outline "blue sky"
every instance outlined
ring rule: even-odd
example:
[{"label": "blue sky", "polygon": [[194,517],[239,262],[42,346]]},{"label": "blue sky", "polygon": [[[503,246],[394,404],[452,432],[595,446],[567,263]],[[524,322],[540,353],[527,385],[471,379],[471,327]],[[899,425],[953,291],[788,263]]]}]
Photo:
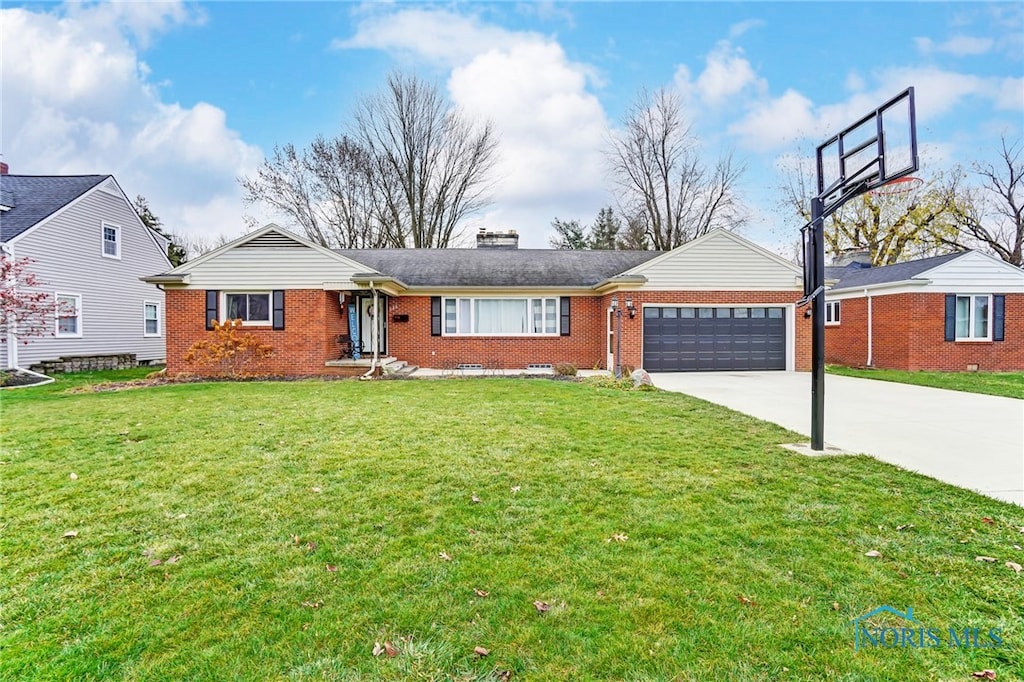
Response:
[{"label": "blue sky", "polygon": [[0,23],[3,45],[0,150],[14,173],[113,173],[129,195],[144,194],[170,229],[203,234],[240,234],[246,212],[261,223],[274,217],[242,206],[236,178],[251,173],[276,143],[306,144],[316,133],[337,134],[359,98],[376,90],[392,68],[414,71],[439,83],[452,101],[470,114],[493,119],[502,141],[494,204],[466,227],[518,228],[524,246],[545,247],[552,218],[592,220],[600,207],[611,203],[602,149],[640,88],[672,88],[681,94],[708,159],[730,151],[749,168],[740,185],[751,219],[743,234],[784,252],[800,224],[779,207],[779,167],[910,84],[917,88],[923,174],[994,157],[1001,132],[1018,139],[1024,127],[1024,13],[1021,3],[756,2],[368,4],[321,2],[126,3],[74,5],[6,2]]}]

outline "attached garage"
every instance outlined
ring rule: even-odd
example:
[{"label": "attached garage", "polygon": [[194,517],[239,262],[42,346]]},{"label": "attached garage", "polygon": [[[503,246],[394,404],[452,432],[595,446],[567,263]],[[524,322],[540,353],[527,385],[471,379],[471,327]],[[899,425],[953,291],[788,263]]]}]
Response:
[{"label": "attached garage", "polygon": [[643,367],[649,371],[754,371],[787,369],[787,308],[782,306],[648,306],[643,308]]}]

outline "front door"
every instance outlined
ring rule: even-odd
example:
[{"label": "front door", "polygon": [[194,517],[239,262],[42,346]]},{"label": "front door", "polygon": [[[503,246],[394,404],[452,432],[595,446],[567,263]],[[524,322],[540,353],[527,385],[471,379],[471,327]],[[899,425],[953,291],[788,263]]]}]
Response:
[{"label": "front door", "polygon": [[387,297],[379,294],[377,299],[380,315],[374,315],[374,300],[372,296],[359,298],[360,318],[360,336],[363,357],[372,356],[373,352],[373,342],[374,324],[377,323],[377,347],[379,355],[386,355],[387,349],[387,326],[386,321]]}]

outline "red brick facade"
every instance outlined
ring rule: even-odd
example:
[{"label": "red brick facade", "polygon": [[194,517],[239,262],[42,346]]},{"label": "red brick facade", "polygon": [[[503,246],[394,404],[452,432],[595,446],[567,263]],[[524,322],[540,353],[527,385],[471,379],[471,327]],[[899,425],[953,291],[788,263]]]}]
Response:
[{"label": "red brick facade", "polygon": [[[431,335],[431,296],[403,296],[389,299],[386,311],[388,322],[388,354],[417,366],[440,368],[459,363],[495,364],[506,369],[524,368],[529,364],[568,362],[581,369],[606,368],[608,355],[608,309],[613,295],[571,297],[570,332],[568,336],[521,337],[498,336],[451,337]],[[286,290],[285,295],[285,330],[274,331],[268,326],[254,326],[249,329],[274,350],[274,355],[260,366],[260,373],[287,375],[344,374],[346,370],[324,364],[339,357],[338,335],[347,332],[347,320],[338,303],[338,292],[318,290]],[[731,291],[635,291],[618,293],[620,304],[629,295],[637,308],[636,318],[622,317],[622,365],[642,367],[643,305],[690,305],[793,304],[797,292]],[[205,331],[205,290],[169,289],[166,293],[167,317],[167,357],[169,373],[202,373],[206,370],[182,361],[190,345],[213,333]],[[810,366],[810,322],[797,310],[794,321],[796,370],[807,371]],[[394,321],[396,315],[408,315],[408,321]]]},{"label": "red brick facade", "polygon": [[[1024,294],[1005,294],[1004,341],[981,341],[957,342],[944,340],[945,293],[903,293],[872,296],[872,349],[871,366],[888,369],[917,370],[963,371],[974,365],[981,371],[1024,371]],[[868,366],[867,298],[842,299],[839,325],[826,327],[826,362],[851,366]]]}]

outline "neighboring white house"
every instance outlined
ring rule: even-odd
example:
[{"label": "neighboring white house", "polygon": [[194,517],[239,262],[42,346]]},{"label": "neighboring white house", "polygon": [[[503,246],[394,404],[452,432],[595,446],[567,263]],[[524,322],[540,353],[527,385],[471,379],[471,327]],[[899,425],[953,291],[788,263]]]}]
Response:
[{"label": "neighboring white house", "polygon": [[169,268],[166,239],[145,225],[112,175],[55,176],[10,175],[0,171],[0,251],[8,257],[33,259],[28,269],[37,276],[42,290],[51,293],[61,306],[49,335],[16,340],[9,331],[0,358],[1,367],[30,367],[40,362],[65,357],[122,354],[135,354],[140,364],[161,360],[165,357],[165,334],[164,291],[138,278]]}]

